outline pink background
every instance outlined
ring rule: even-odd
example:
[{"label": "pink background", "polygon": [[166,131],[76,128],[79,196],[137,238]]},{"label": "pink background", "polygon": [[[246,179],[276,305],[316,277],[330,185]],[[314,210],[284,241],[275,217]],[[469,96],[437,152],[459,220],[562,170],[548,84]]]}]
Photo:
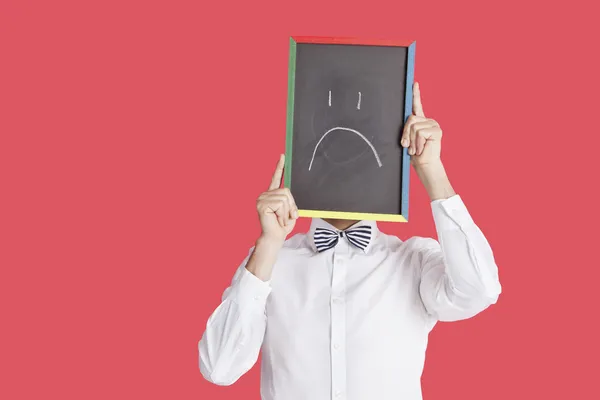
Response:
[{"label": "pink background", "polygon": [[[259,233],[254,200],[267,186],[279,153],[284,152],[289,35],[349,36],[417,40],[416,77],[421,84],[425,112],[444,128],[443,158],[452,182],[493,246],[504,290],[497,305],[469,321],[438,325],[432,334],[423,380],[425,399],[599,399],[597,376],[598,348],[598,208],[599,134],[597,118],[599,79],[597,11],[588,2],[456,1],[213,1],[0,1],[0,399],[259,399],[258,367],[230,387],[218,387],[203,381],[198,368],[197,341],[237,266]],[[409,224],[381,224],[382,230],[402,237],[436,235],[425,191],[413,172]],[[305,230],[310,222],[302,219],[296,230]]]}]

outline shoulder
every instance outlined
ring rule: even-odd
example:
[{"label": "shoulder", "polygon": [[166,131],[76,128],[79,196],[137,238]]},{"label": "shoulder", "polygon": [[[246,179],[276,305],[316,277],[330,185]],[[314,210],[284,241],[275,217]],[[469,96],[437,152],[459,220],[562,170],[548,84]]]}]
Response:
[{"label": "shoulder", "polygon": [[311,254],[312,252],[310,241],[310,239],[307,233],[298,233],[286,239],[282,248],[282,254],[291,254],[298,255],[307,254]]},{"label": "shoulder", "polygon": [[411,252],[419,253],[419,252],[437,249],[440,247],[439,242],[433,238],[420,236],[413,236],[403,240],[397,236],[380,232],[374,245],[374,249],[381,251],[381,250],[392,253],[400,253],[405,254]]},{"label": "shoulder", "polygon": [[297,233],[287,238],[284,243],[284,248],[290,248],[290,249],[302,247],[306,245],[305,243],[308,239],[308,235],[305,233]]}]

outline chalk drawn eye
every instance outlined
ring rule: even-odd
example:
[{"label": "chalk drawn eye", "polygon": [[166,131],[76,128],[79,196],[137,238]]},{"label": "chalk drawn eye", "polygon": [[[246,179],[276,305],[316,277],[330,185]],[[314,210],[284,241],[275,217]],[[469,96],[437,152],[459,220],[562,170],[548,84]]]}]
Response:
[{"label": "chalk drawn eye", "polygon": [[[360,92],[358,92],[358,98],[357,109],[360,110],[361,103],[362,99],[362,93]],[[331,90],[329,91],[328,106],[331,107],[332,103],[332,95]]]}]

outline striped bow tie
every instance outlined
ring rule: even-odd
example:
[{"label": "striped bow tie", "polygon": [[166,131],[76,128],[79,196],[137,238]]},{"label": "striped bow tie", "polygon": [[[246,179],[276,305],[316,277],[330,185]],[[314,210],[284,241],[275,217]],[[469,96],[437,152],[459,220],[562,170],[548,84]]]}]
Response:
[{"label": "striped bow tie", "polygon": [[344,231],[338,231],[317,227],[314,233],[314,240],[318,253],[332,248],[336,246],[340,238],[345,236],[352,245],[364,251],[368,245],[371,239],[371,226],[366,225],[348,229]]}]

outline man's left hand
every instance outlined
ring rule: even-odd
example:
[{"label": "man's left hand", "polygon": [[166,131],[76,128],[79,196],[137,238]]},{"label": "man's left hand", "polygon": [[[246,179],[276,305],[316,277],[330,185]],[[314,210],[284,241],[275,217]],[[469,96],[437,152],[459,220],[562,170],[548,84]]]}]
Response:
[{"label": "man's left hand", "polygon": [[413,113],[408,119],[404,127],[401,142],[402,147],[408,148],[408,152],[411,157],[411,163],[415,169],[429,165],[441,163],[441,147],[442,131],[439,125],[435,120],[425,117],[421,100],[419,84],[415,83],[413,87]]},{"label": "man's left hand", "polygon": [[401,141],[403,147],[408,148],[408,152],[411,157],[411,162],[420,180],[423,184],[431,200],[446,199],[456,194],[453,189],[446,174],[445,169],[441,161],[441,147],[442,131],[439,125],[435,120],[425,117],[420,96],[420,89],[418,83],[415,83],[413,87],[413,113],[408,119],[405,125]]}]

